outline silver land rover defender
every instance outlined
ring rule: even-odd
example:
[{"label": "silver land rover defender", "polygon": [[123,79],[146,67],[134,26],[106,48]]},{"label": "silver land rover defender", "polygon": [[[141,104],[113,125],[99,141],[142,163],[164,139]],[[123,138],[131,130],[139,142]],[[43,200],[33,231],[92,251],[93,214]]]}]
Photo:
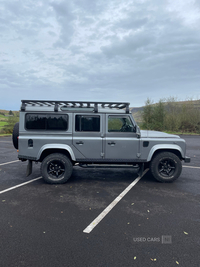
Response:
[{"label": "silver land rover defender", "polygon": [[182,165],[181,161],[190,162],[190,158],[186,156],[186,146],[185,141],[178,136],[160,132],[140,130],[133,118],[129,110],[129,103],[107,102],[60,101],[22,100],[20,115],[20,121],[14,126],[13,133],[13,143],[15,148],[18,149],[18,158],[23,161],[28,160],[27,172],[27,176],[31,174],[32,170],[32,161],[41,162],[41,173],[45,181],[49,183],[64,183],[70,178],[73,169],[73,165],[77,165],[81,167],[131,167],[138,170],[139,175],[143,174],[144,169],[149,168],[151,173],[155,179],[161,182],[171,182],[175,180],[180,176],[182,169]]}]

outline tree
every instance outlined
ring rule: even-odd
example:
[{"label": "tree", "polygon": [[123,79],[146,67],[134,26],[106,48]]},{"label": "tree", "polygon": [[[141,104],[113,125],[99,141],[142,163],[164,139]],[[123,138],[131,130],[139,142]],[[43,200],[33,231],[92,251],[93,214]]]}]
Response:
[{"label": "tree", "polygon": [[183,132],[187,132],[200,133],[200,100],[195,101],[189,100],[191,101],[178,101],[175,97],[170,97],[167,99],[160,99],[160,101],[155,104],[148,98],[145,104],[146,104],[143,110],[142,115],[143,124],[141,125],[143,129],[163,131],[177,132],[179,131]]},{"label": "tree", "polygon": [[142,115],[143,122],[142,127],[145,129],[151,130],[152,129],[153,115],[153,103],[148,97],[145,103],[145,107],[143,108]]},{"label": "tree", "polygon": [[12,117],[8,117],[8,121],[7,125],[5,125],[1,132],[3,133],[10,134],[13,132],[13,128],[15,124],[15,123],[19,121],[19,118],[14,116],[10,116]]},{"label": "tree", "polygon": [[153,110],[152,122],[154,130],[161,131],[165,130],[164,129],[164,124],[165,114],[166,112],[165,111],[164,102],[161,98],[158,103],[159,104],[154,105]]}]

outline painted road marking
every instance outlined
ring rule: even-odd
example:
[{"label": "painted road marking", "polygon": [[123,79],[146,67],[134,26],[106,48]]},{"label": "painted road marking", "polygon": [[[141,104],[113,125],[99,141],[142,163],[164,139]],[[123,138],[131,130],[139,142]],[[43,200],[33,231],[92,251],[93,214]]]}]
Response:
[{"label": "painted road marking", "polygon": [[33,182],[42,178],[43,177],[39,177],[34,179],[33,179],[29,181],[25,182],[21,184],[19,184],[15,186],[9,188],[2,191],[0,191],[0,194],[2,194],[9,191],[13,190],[17,188],[28,184]]},{"label": "painted road marking", "polygon": [[181,166],[184,167],[189,168],[193,168],[200,169],[200,167],[190,166]]},{"label": "painted road marking", "polygon": [[1,163],[0,166],[6,165],[9,164],[16,162],[20,162],[20,160],[16,160],[14,161],[3,163]]},{"label": "painted road marking", "polygon": [[148,170],[149,169],[146,169],[143,174],[134,180],[123,192],[116,198],[115,199],[111,204],[104,209],[102,213],[91,222],[91,224],[86,227],[83,231],[85,233],[90,233],[98,224],[112,209],[131,189],[132,187],[138,183],[141,178],[145,175]]}]

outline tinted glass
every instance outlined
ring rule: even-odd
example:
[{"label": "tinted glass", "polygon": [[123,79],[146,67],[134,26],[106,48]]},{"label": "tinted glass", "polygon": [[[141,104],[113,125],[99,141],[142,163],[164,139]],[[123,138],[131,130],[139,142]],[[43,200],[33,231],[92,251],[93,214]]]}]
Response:
[{"label": "tinted glass", "polygon": [[26,129],[31,130],[67,130],[68,126],[68,117],[67,115],[55,114],[57,115],[51,114],[47,114],[49,115],[43,114],[26,114]]},{"label": "tinted glass", "polygon": [[108,132],[134,132],[135,130],[135,128],[132,123],[129,117],[123,117],[109,116],[108,121]]},{"label": "tinted glass", "polygon": [[76,115],[76,119],[75,130],[78,131],[85,131],[99,132],[100,130],[100,116],[88,116]]}]

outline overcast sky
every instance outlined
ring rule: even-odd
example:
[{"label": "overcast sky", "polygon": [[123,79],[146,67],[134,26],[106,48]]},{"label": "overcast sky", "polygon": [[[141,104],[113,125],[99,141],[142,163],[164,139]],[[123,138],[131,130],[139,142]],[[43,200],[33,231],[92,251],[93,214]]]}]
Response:
[{"label": "overcast sky", "polygon": [[68,1],[30,0],[19,1],[10,0],[0,0],[0,109],[19,110],[22,99],[57,100],[129,101],[133,107],[143,106],[148,97],[155,102],[162,98],[173,96],[181,100],[188,98],[200,99],[200,1],[188,0],[75,0]]}]

